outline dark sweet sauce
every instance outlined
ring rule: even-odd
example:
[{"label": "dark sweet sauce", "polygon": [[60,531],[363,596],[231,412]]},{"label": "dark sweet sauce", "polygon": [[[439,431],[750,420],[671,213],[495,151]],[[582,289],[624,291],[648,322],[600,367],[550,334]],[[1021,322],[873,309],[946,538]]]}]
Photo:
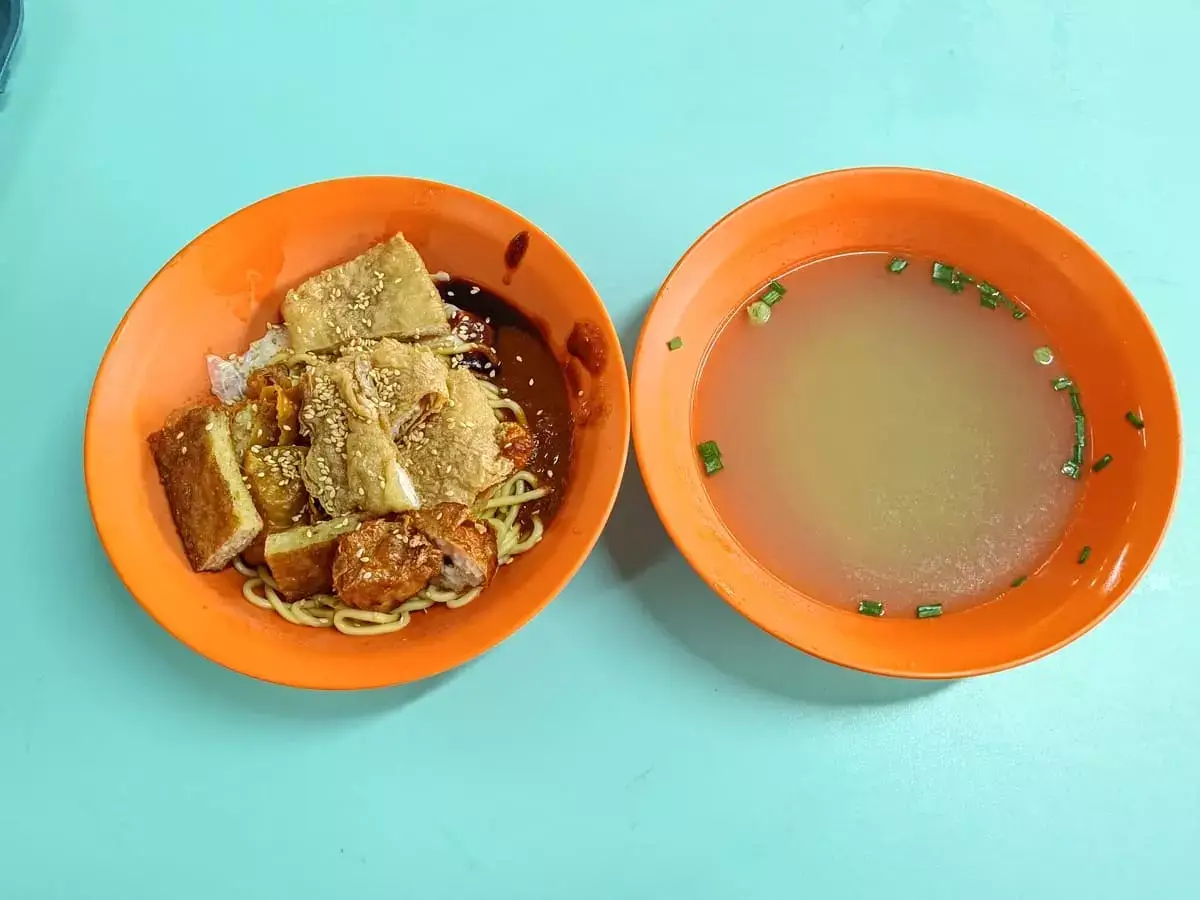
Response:
[{"label": "dark sweet sauce", "polygon": [[546,498],[522,507],[522,517],[538,512],[545,524],[554,516],[561,502],[569,475],[573,435],[573,422],[563,369],[536,324],[498,296],[467,280],[455,279],[437,284],[444,301],[468,313],[455,328],[494,349],[496,362],[479,358],[468,361],[472,369],[500,386],[525,411],[534,440],[534,452],[528,467],[551,492]]}]

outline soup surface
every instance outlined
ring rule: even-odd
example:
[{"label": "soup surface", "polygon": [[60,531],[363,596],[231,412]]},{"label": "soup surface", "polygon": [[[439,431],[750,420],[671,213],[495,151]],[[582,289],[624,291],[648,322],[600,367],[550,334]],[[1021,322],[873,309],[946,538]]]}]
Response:
[{"label": "soup surface", "polygon": [[742,304],[711,347],[699,380],[693,412],[693,443],[717,441],[725,468],[704,480],[714,506],[733,535],[774,575],[812,597],[851,610],[862,600],[884,601],[887,615],[911,615],[916,605],[941,603],[949,613],[991,598],[1037,568],[1058,545],[1079,494],[1079,482],[1061,474],[1072,453],[1076,425],[1069,395],[1050,386],[1061,366],[1039,364],[1034,351],[1053,345],[1032,316],[1017,321],[1006,308],[988,309],[973,286],[957,294],[930,279],[932,260],[911,258],[904,272],[890,272],[888,253],[856,253],[810,263],[777,280],[788,292],[772,307],[769,322],[754,324]]}]

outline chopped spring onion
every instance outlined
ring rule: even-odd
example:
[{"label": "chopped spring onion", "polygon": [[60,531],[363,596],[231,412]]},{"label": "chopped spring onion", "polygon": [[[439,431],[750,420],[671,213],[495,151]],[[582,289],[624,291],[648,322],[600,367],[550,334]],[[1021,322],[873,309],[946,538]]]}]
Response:
[{"label": "chopped spring onion", "polygon": [[943,609],[940,603],[935,604],[919,605],[916,609],[916,617],[921,619],[941,616]]},{"label": "chopped spring onion", "polygon": [[786,294],[786,289],[776,281],[771,281],[760,300],[769,307],[773,306]]},{"label": "chopped spring onion", "polygon": [[1080,552],[1078,559],[1078,563],[1082,565],[1086,563],[1090,557],[1092,550],[1091,546],[1084,546]]},{"label": "chopped spring onion", "polygon": [[954,293],[960,293],[964,288],[964,281],[970,283],[972,279],[953,266],[948,265],[941,262],[934,262],[932,270],[932,280],[944,286]]},{"label": "chopped spring onion", "polygon": [[720,471],[724,468],[721,452],[719,447],[715,441],[706,441],[699,444],[697,448],[700,458],[704,466],[705,474],[710,476]]},{"label": "chopped spring onion", "polygon": [[667,346],[670,351],[674,351],[680,349],[683,345],[683,340],[677,336],[671,339],[667,342]]},{"label": "chopped spring onion", "polygon": [[888,264],[888,269],[891,273],[898,274],[904,271],[908,265],[908,260],[901,257],[892,257]]},{"label": "chopped spring onion", "polygon": [[[1086,444],[1086,417],[1080,412],[1075,415],[1075,442],[1076,448],[1081,450]],[[1078,394],[1073,394],[1072,397],[1076,398]]]},{"label": "chopped spring onion", "polygon": [[1003,302],[1007,304],[1007,300],[996,287],[985,281],[982,281],[977,284],[980,296],[980,304],[991,309],[996,309],[999,303]]},{"label": "chopped spring onion", "polygon": [[1052,363],[1054,359],[1054,354],[1050,347],[1043,346],[1036,349],[1033,354],[1035,360],[1042,365],[1048,365]]},{"label": "chopped spring onion", "polygon": [[1111,454],[1105,454],[1093,464],[1092,469],[1093,472],[1097,472],[1101,471],[1105,468],[1112,462],[1113,458]]},{"label": "chopped spring onion", "polygon": [[1012,310],[1012,318],[1016,320],[1023,320],[1027,315],[1027,311],[1020,307],[1014,304]]},{"label": "chopped spring onion", "polygon": [[1081,465],[1073,459],[1064,462],[1061,468],[1061,473],[1074,479],[1079,479]]},{"label": "chopped spring onion", "polygon": [[1144,428],[1145,423],[1141,416],[1132,411],[1128,411],[1125,415],[1126,420],[1136,429],[1140,430]]},{"label": "chopped spring onion", "polygon": [[1061,376],[1052,381],[1052,386],[1055,391],[1072,390],[1075,388],[1075,383],[1069,377]]},{"label": "chopped spring onion", "polygon": [[755,325],[763,325],[767,323],[771,316],[771,306],[762,300],[753,302],[748,306],[747,310],[751,323]]},{"label": "chopped spring onion", "polygon": [[1077,418],[1083,417],[1083,411],[1080,396],[1078,390],[1072,390],[1070,395],[1072,408]]},{"label": "chopped spring onion", "polygon": [[1010,587],[1015,588],[1019,588],[1028,580],[1028,576],[1022,575],[1016,578],[1011,582]]},{"label": "chopped spring onion", "polygon": [[884,615],[884,605],[881,601],[861,600],[858,605],[858,612],[864,615],[876,617],[880,617]]}]

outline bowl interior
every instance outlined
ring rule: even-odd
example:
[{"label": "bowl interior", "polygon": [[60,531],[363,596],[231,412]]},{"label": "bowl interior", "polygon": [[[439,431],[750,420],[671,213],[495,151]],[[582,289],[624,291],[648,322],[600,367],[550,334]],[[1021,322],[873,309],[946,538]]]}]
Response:
[{"label": "bowl interior", "polygon": [[[608,518],[622,475],[629,434],[628,385],[617,337],[597,293],[563,250],[528,221],[490,200],[454,187],[411,179],[376,177],[321,182],[268,198],[237,213],[205,232],[167,263],[138,297],[114,336],[97,375],[86,424],[85,469],[93,515],[106,550],[129,590],[165,628],[197,651],[226,666],[263,679],[306,687],[351,688],[401,683],[440,672],[482,653],[519,627],[552,599],[581,565]],[[394,635],[348,638],[331,630],[297,627],[244,601],[236,572],[196,576],[186,563],[145,441],[172,409],[208,395],[204,354],[241,352],[275,320],[285,291],[317,272],[351,257],[401,230],[422,254],[430,271],[445,270],[495,291],[540,325],[551,347],[567,367],[588,417],[576,427],[572,471],[565,498],[543,541],[500,574],[479,601],[457,610],[435,609]],[[580,321],[595,325],[607,352],[600,372],[589,372],[567,355],[568,336]],[[505,250],[520,231],[529,234],[528,249],[515,270],[506,267]]]},{"label": "bowl interior", "polygon": [[[677,545],[706,581],[740,612],[783,640],[831,661],[870,671],[913,677],[953,677],[1005,668],[1047,653],[1085,631],[1115,606],[1148,564],[1165,530],[1180,476],[1180,426],[1177,402],[1164,356],[1139,306],[1111,269],[1073,233],[1035,208],[991,188],[952,176],[916,170],[862,169],[829,173],[791,183],[754,199],[719,222],[688,251],[663,285],[644,327],[634,363],[634,441],[650,496]],[[717,516],[704,488],[691,427],[693,396],[706,352],[732,310],[765,281],[812,259],[858,250],[883,250],[944,259],[1020,298],[1045,327],[1086,395],[1090,447],[1119,461],[1100,477],[1085,477],[1083,497],[1059,549],[1025,585],[981,606],[933,620],[871,619],[831,608],[779,581],[746,552]],[[1139,432],[1123,418],[1128,410],[1140,411],[1147,427]],[[1076,556],[1085,544],[1093,548],[1088,565],[1079,566]],[[678,334],[684,348],[668,354],[665,343]]]}]

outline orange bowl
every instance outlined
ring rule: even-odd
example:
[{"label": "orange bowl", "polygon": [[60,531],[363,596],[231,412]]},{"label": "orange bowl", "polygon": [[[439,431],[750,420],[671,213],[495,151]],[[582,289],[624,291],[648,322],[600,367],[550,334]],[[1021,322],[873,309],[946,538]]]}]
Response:
[{"label": "orange bowl", "polygon": [[[1140,307],[1113,271],[1083,241],[1040,210],[992,188],[947,174],[905,169],[855,169],[822,174],[783,185],[746,203],[716,224],[691,247],[665,281],[644,324],[634,362],[633,395],[634,444],[649,494],[674,542],[702,578],[740,613],[785,642],[828,661],[874,673],[915,678],[963,677],[1008,668],[1050,653],[1094,626],[1120,602],[1147,567],[1165,532],[1180,478],[1181,430],[1178,403],[1165,357]],[[1119,477],[1085,478],[1083,496],[1059,548],[1025,585],[977,607],[935,619],[875,619],[836,609],[783,583],[761,566],[722,522],[705,492],[692,424],[696,385],[709,349],[731,312],[766,281],[813,259],[860,250],[882,250],[946,259],[1020,297],[1052,336],[1077,381],[1088,387],[1090,446],[1102,446],[1122,463]],[[1124,420],[1126,410],[1140,411],[1146,425],[1139,431]],[[1087,567],[1076,564],[1080,546],[1093,547]],[[668,353],[666,343],[678,335],[683,348]]]},{"label": "orange bowl", "polygon": [[[297,188],[255,203],[209,229],[172,258],[139,295],[115,333],[100,366],[91,397],[85,431],[85,477],[94,520],[106,552],[130,592],[162,626],[194,650],[227,667],[261,679],[301,687],[343,689],[375,687],[413,681],[454,667],[492,648],[542,609],[579,569],[608,519],[622,476],[629,438],[628,383],[617,336],[596,291],[566,253],[532,223],[489,199],[455,187],[409,178],[363,177],[325,182]],[[548,343],[568,368],[588,415],[577,417],[572,468],[565,497],[542,542],[500,573],[479,601],[456,610],[435,609],[396,634],[351,638],[331,630],[297,627],[244,601],[238,574],[196,575],[187,565],[145,440],[171,410],[208,394],[204,354],[241,352],[275,320],[285,291],[319,271],[350,258],[401,230],[423,255],[430,271],[444,270],[494,291],[539,324]],[[568,358],[567,338],[580,321],[597,326],[607,361],[596,374]],[[515,272],[505,267],[505,249],[519,232],[529,233],[528,249]]]}]

